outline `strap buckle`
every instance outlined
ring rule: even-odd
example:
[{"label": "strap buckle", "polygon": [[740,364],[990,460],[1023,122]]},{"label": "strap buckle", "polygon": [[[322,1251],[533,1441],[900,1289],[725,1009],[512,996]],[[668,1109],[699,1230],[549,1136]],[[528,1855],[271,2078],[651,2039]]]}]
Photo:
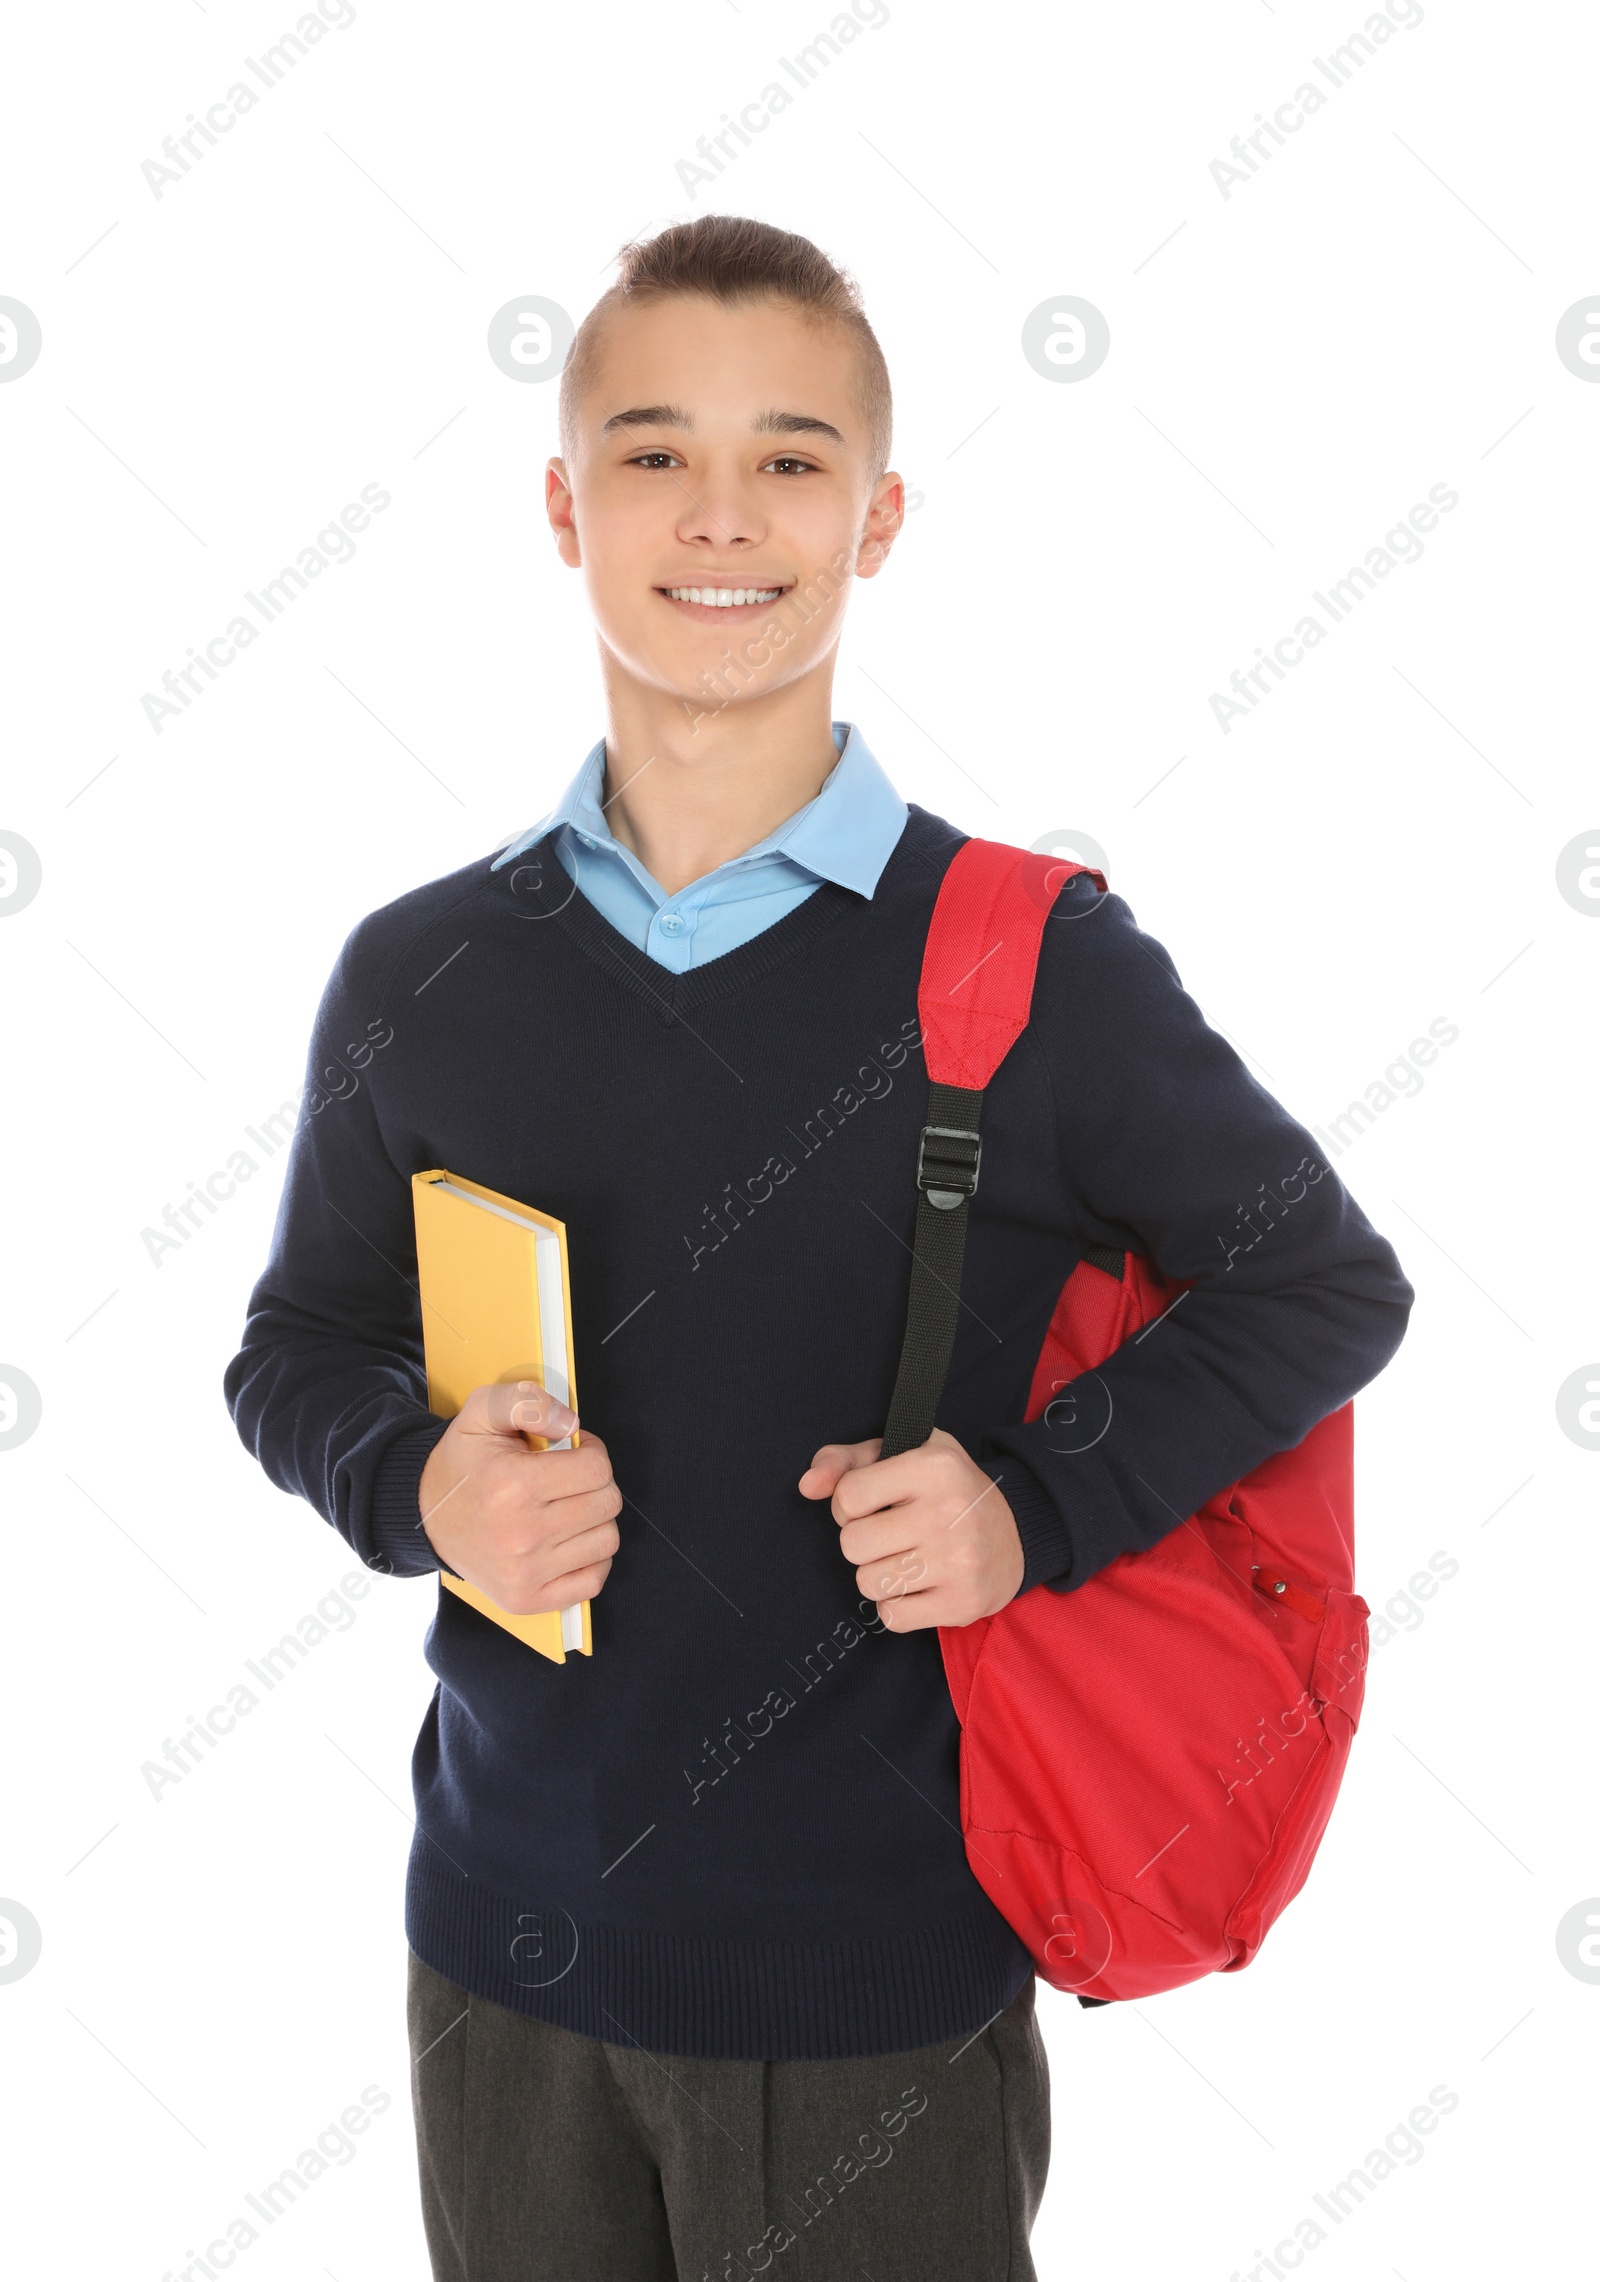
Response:
[{"label": "strap buckle", "polygon": [[922,1128],[915,1183],[933,1208],[942,1211],[956,1210],[968,1201],[977,1189],[982,1140],[977,1130],[929,1125]]}]

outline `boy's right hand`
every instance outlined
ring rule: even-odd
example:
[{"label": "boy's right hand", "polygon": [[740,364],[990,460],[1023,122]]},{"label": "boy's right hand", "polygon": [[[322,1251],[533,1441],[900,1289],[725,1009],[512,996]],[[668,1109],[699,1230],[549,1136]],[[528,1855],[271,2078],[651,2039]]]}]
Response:
[{"label": "boy's right hand", "polygon": [[510,1614],[529,1614],[562,1609],[599,1593],[621,1539],[615,1522],[623,1503],[604,1444],[589,1431],[576,1449],[535,1451],[524,1438],[529,1432],[560,1441],[578,1424],[575,1413],[532,1382],[476,1388],[431,1451],[418,1486],[423,1531],[443,1562]]}]

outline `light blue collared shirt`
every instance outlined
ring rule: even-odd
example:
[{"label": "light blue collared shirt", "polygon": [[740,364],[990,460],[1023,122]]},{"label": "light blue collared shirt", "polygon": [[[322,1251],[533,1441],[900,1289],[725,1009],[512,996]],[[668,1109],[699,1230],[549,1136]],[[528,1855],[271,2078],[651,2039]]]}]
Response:
[{"label": "light blue collared shirt", "polygon": [[553,831],[558,859],[583,894],[624,937],[669,971],[682,974],[741,946],[787,915],[828,879],[870,898],[905,825],[909,811],[853,724],[835,723],[832,731],[840,757],[815,796],[765,838],[669,897],[634,854],[613,836],[601,805],[606,750],[604,738],[593,748],[554,808],[495,858],[496,870]]}]

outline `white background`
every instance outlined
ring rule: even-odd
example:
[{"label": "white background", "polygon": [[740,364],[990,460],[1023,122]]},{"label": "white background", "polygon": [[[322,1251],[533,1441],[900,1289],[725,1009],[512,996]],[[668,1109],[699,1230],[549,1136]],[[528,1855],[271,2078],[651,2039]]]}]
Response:
[{"label": "white background", "polygon": [[[672,10],[358,5],[230,135],[157,199],[139,170],[296,20],[263,0],[96,5],[10,19],[0,287],[39,317],[43,355],[0,395],[7,675],[0,825],[38,850],[44,885],[2,928],[8,1121],[0,1358],[40,1388],[43,1423],[0,1459],[8,1607],[0,1889],[41,1924],[39,1963],[0,1988],[7,2227],[17,2271],[160,2282],[371,2084],[391,2107],[240,2264],[253,2281],[425,2282],[407,2103],[401,1892],[431,1584],[386,1582],[185,1781],[153,1799],[139,1769],[355,1565],[315,1514],[271,1488],[234,1436],[219,1384],[269,1239],[281,1155],[157,1267],[141,1236],[299,1086],[311,1012],[341,941],[361,914],[531,823],[601,731],[592,638],[539,506],[557,391],[510,381],[485,353],[489,318],[516,295],[587,309],[624,238],[715,205],[807,232],[859,277],[897,385],[896,463],[923,495],[886,575],[856,596],[834,711],[859,723],[905,796],[991,838],[1084,833],[1210,1017],[1298,1117],[1326,1126],[1441,1015],[1460,1037],[1337,1161],[1419,1293],[1399,1358],[1358,1400],[1358,1582],[1377,1613],[1436,1552],[1460,1567],[1373,1657],[1361,1736],[1313,1877],[1248,1971],[1095,2013],[1042,1988],[1056,2150],[1034,2248],[1041,2277],[1229,2282],[1441,2084],[1460,2106],[1304,2264],[1322,2282],[1449,2282],[1553,2265],[1593,2146],[1594,1988],[1557,1956],[1557,1923],[1600,1887],[1590,1752],[1597,1456],[1557,1425],[1556,1390],[1593,1360],[1596,907],[1557,892],[1559,852],[1600,825],[1593,668],[1599,395],[1556,356],[1557,320],[1597,288],[1593,14],[1431,1],[1227,198],[1209,168],[1365,20],[1360,0],[1229,0],[1089,12],[893,4],[707,189],[675,169],[830,19],[824,0],[683,0]],[[158,735],[140,703],[371,482],[392,495],[357,545]],[[1459,506],[1227,735],[1209,702],[1440,483]],[[1064,293],[1105,312],[1112,350],[1092,379],[1054,384],[1021,355],[1023,320]]]}]

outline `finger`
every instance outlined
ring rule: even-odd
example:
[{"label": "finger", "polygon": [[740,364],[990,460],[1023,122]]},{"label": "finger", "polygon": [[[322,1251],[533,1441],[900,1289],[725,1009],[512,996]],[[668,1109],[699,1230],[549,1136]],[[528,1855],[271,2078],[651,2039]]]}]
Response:
[{"label": "finger", "polygon": [[609,1558],[566,1573],[539,1586],[522,1589],[507,1586],[501,1589],[506,1598],[491,1592],[488,1596],[509,1613],[516,1615],[551,1613],[595,1597],[603,1586],[612,1564]]},{"label": "finger", "polygon": [[[491,1509],[496,1525],[492,1539],[504,1560],[558,1564],[563,1568],[616,1551],[620,1541],[618,1522],[624,1500],[614,1482],[609,1479],[587,1485],[566,1487],[531,1501],[517,1495],[514,1485],[501,1485],[499,1500]],[[552,1454],[558,1467],[585,1456],[580,1452]]]},{"label": "finger", "polygon": [[597,1521],[593,1519],[584,1527],[556,1541],[546,1551],[563,1562],[563,1574],[589,1569],[597,1564],[607,1566],[620,1548],[620,1533],[613,1518],[602,1518]]},{"label": "finger", "polygon": [[616,1488],[608,1452],[597,1436],[589,1433],[573,1448],[531,1449],[520,1435],[508,1437],[506,1446],[520,1450],[534,1470],[519,1487],[515,1482],[504,1483],[505,1493],[514,1505],[531,1504],[553,1511],[567,1506],[568,1501],[599,1493],[609,1494],[620,1505],[620,1491]]},{"label": "finger", "polygon": [[901,1633],[934,1628],[950,1620],[940,1613],[942,1596],[932,1589],[907,1594],[887,1596],[876,1604],[879,1618],[886,1630]]},{"label": "finger", "polygon": [[889,1458],[860,1463],[837,1476],[833,1501],[833,1514],[840,1523],[906,1505],[932,1486],[925,1445]]},{"label": "finger", "polygon": [[491,1431],[508,1435],[534,1434],[554,1441],[566,1438],[578,1424],[576,1412],[533,1380],[491,1386],[486,1389],[485,1422]]},{"label": "finger", "polygon": [[913,1550],[888,1558],[877,1558],[861,1563],[855,1573],[858,1590],[881,1608],[925,1595],[936,1584],[926,1558],[920,1551]]},{"label": "finger", "polygon": [[882,1436],[851,1444],[824,1445],[816,1452],[810,1466],[800,1478],[798,1486],[803,1495],[817,1499],[831,1497],[839,1481],[846,1473],[874,1462],[882,1445]]},{"label": "finger", "polygon": [[573,1581],[606,1572],[620,1547],[620,1536],[613,1519],[591,1515],[587,1523],[523,1551],[503,1555],[492,1567],[500,1589],[487,1582],[483,1588],[513,1613],[536,1613],[527,1605],[537,1597],[544,1607],[569,1605],[576,1599],[587,1597],[587,1589],[572,1591]]},{"label": "finger", "polygon": [[551,1590],[559,1595],[556,1606],[566,1608],[580,1601],[596,1597],[604,1585],[612,1566],[612,1559],[608,1557],[556,1580]]},{"label": "finger", "polygon": [[614,1553],[620,1544],[618,1521],[622,1501],[613,1485],[551,1502],[545,1510],[552,1525],[544,1538],[545,1547],[576,1566],[583,1561]]},{"label": "finger", "polygon": [[883,1511],[844,1521],[840,1526],[840,1551],[848,1561],[865,1569],[886,1570],[889,1564],[905,1562],[914,1557],[927,1559],[927,1547],[919,1542],[920,1535],[909,1507],[891,1507]]}]

